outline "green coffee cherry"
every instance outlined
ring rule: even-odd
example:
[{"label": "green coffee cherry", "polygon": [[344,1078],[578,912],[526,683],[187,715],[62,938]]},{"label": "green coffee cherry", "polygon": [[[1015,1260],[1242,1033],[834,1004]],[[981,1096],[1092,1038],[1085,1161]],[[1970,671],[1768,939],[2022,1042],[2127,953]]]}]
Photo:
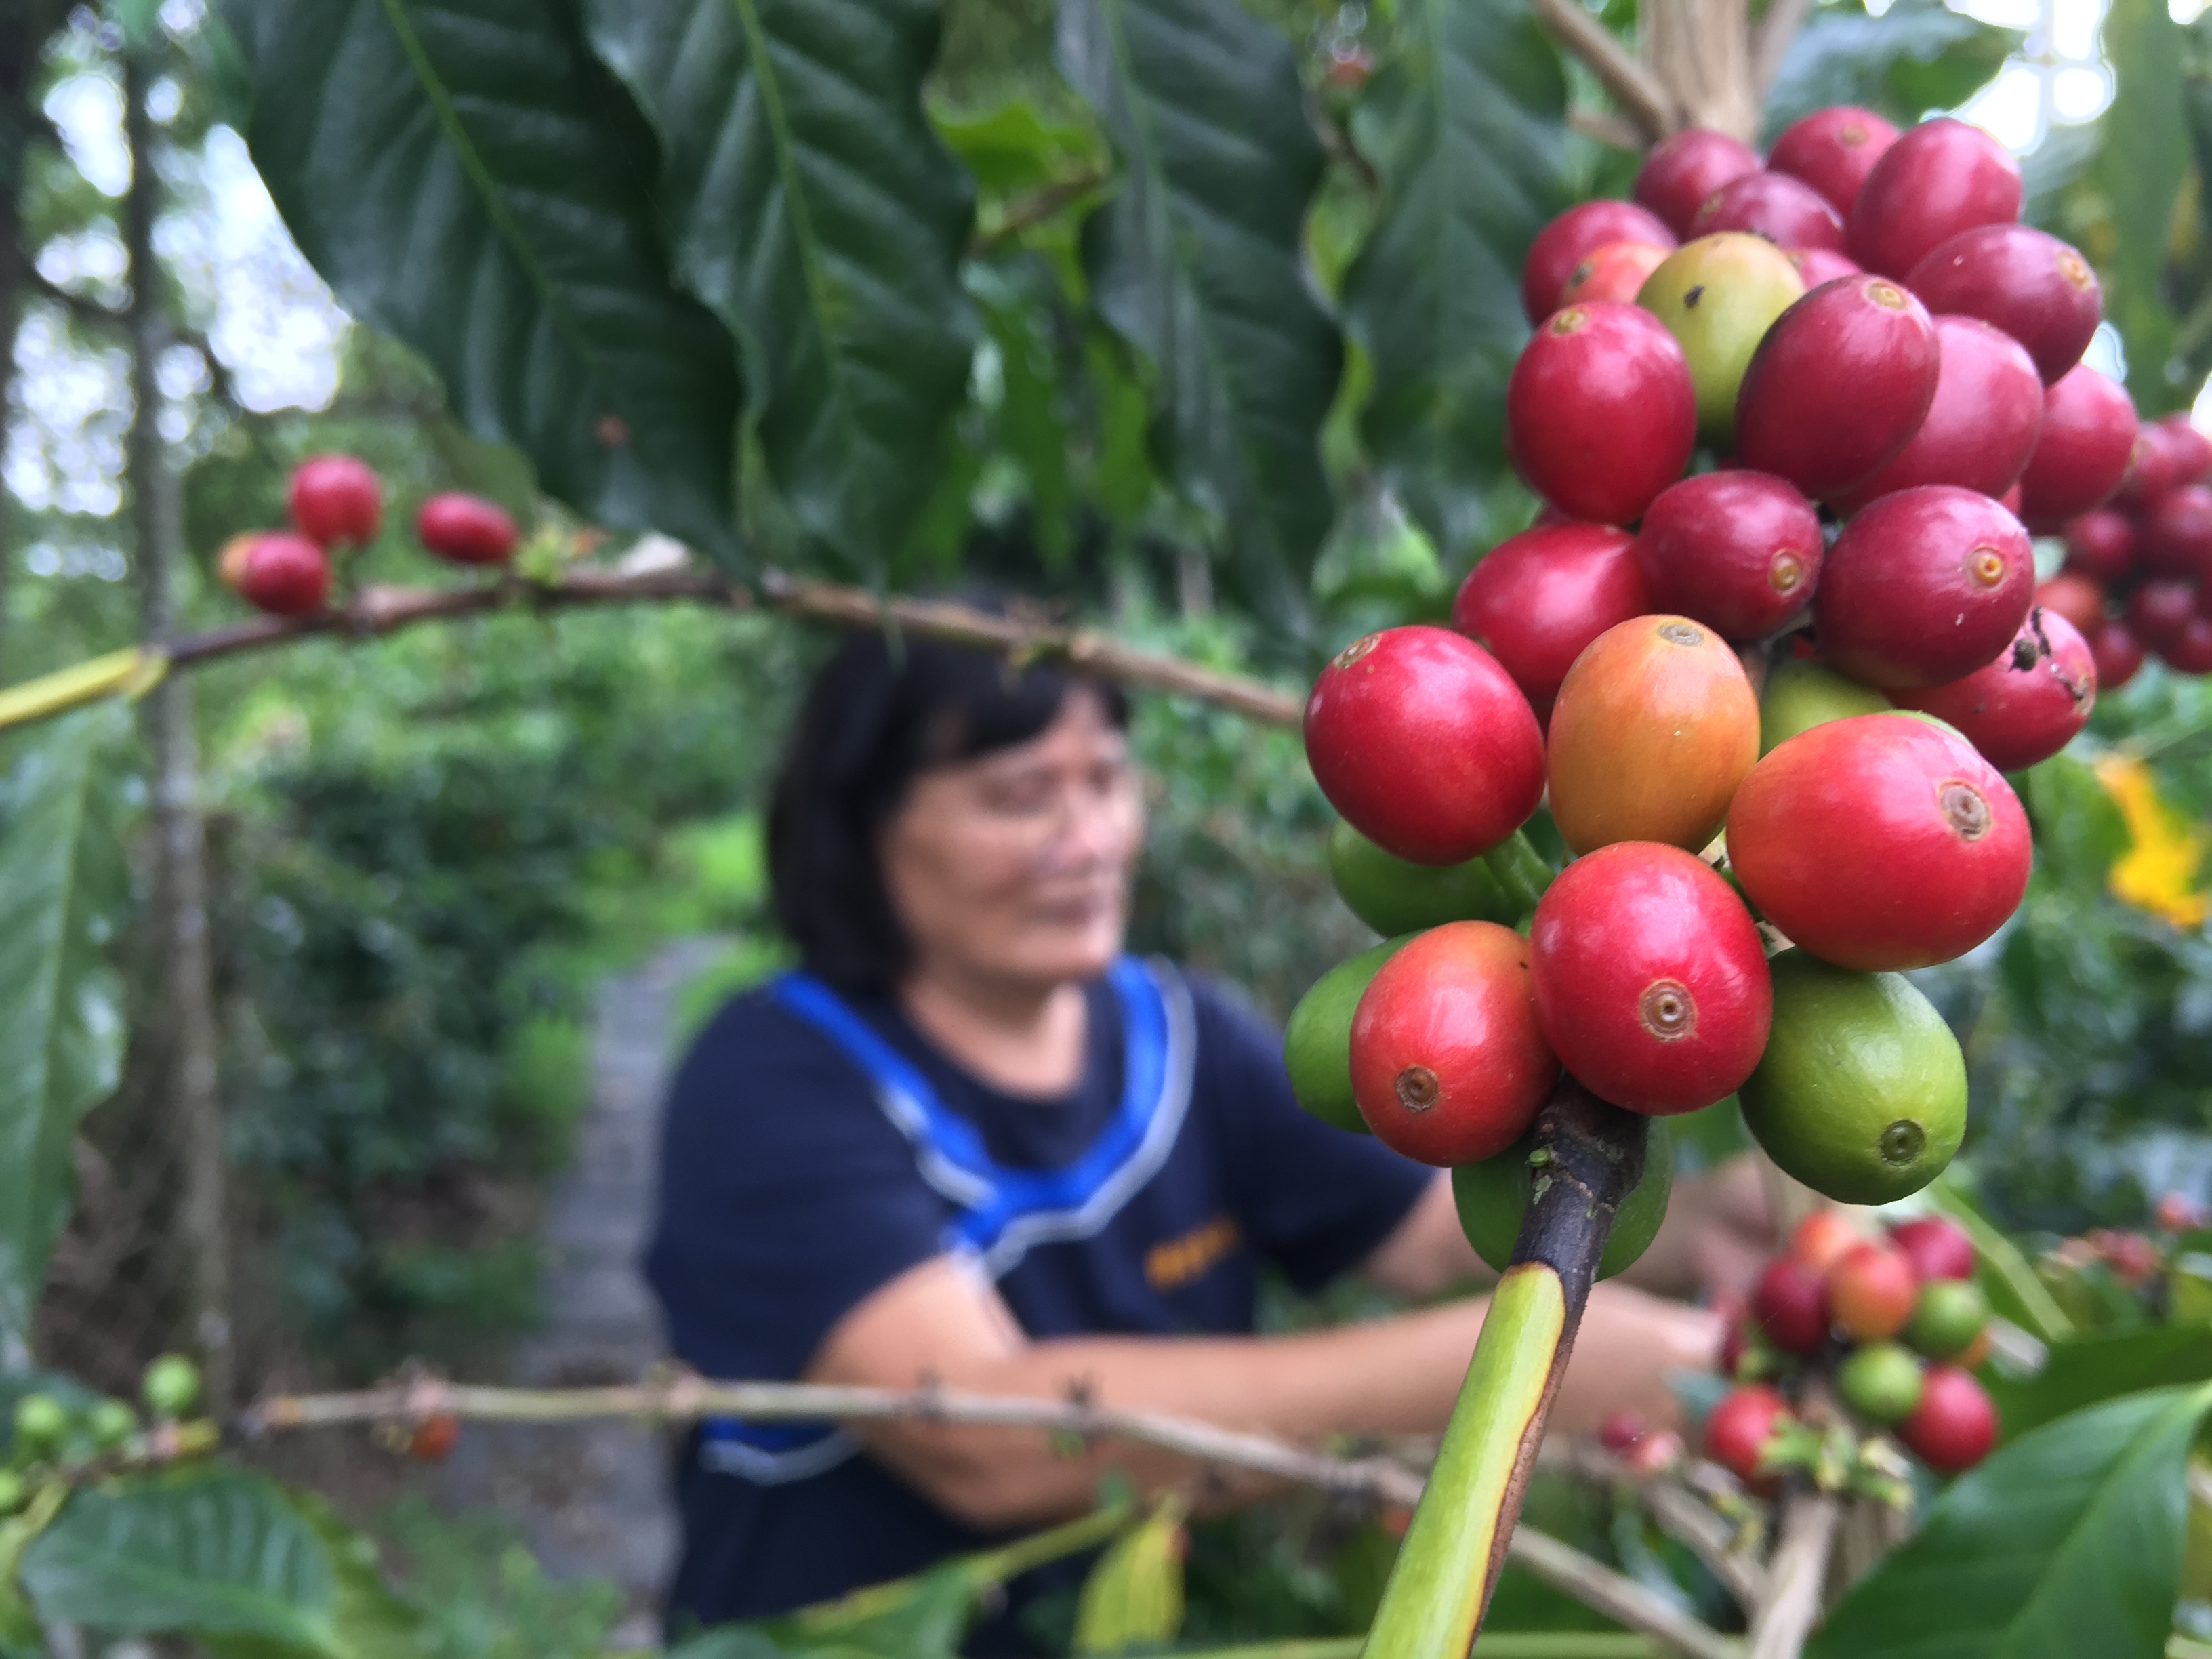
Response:
[{"label": "green coffee cherry", "polygon": [[142,1382],[142,1395],[150,1412],[158,1420],[173,1420],[182,1418],[195,1405],[200,1392],[200,1375],[195,1364],[180,1355],[168,1354],[158,1358],[148,1366]]},{"label": "green coffee cherry", "polygon": [[104,1398],[93,1407],[87,1419],[87,1431],[94,1447],[101,1452],[114,1451],[127,1443],[137,1432],[139,1425],[137,1414],[130,1406],[120,1401]]},{"label": "green coffee cherry", "polygon": [[16,1404],[13,1418],[15,1449],[33,1456],[57,1449],[70,1431],[70,1416],[63,1406],[50,1395],[40,1392],[23,1396]]}]

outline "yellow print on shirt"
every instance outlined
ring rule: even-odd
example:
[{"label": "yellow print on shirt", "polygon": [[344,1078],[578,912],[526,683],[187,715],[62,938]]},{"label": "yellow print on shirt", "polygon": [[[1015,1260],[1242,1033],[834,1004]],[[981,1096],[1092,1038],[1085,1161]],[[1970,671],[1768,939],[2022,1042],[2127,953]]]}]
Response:
[{"label": "yellow print on shirt", "polygon": [[1241,1230],[1233,1218],[1225,1214],[1218,1216],[1182,1237],[1153,1245],[1146,1253],[1144,1267],[1147,1281],[1157,1291],[1171,1291],[1199,1278],[1243,1244]]}]

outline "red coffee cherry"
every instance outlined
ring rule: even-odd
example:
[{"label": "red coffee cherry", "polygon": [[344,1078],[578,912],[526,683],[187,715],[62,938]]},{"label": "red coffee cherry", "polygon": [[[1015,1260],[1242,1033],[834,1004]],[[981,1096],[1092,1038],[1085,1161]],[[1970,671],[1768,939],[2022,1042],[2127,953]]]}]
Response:
[{"label": "red coffee cherry", "polygon": [[1799,299],[1774,322],[1751,359],[1738,393],[1735,427],[1738,461],[1746,467],[1781,475],[1815,500],[1837,495],[1867,479],[1905,447],[1929,410],[1939,379],[1939,350],[1934,325],[1917,300],[1895,283],[1871,276],[1833,281]]},{"label": "red coffee cherry", "polygon": [[1681,476],[1695,441],[1697,421],[1692,383],[1682,349],[1660,319],[1633,305],[1598,302],[1565,308],[1547,319],[1524,348],[1509,378],[1505,404],[1508,453],[1531,489],[1572,517],[1599,523],[1632,523],[1662,489]]},{"label": "red coffee cherry", "polygon": [[1829,1327],[1825,1274],[1790,1256],[1771,1260],[1753,1285],[1750,1304],[1752,1319],[1776,1349],[1804,1356],[1816,1351],[1827,1336]]},{"label": "red coffee cherry", "polygon": [[1547,720],[1561,682],[1580,653],[1608,628],[1655,609],[1626,532],[1613,526],[1571,522],[1534,527],[1500,544],[1473,566],[1452,605],[1452,627],[1489,649],[1527,696],[1540,722]]},{"label": "red coffee cherry", "polygon": [[2004,772],[2021,769],[2057,754],[2082,729],[2094,707],[2098,682],[2093,653],[2081,633],[2063,616],[2039,605],[2004,653],[1977,672],[1945,685],[1891,692],[1898,705],[1929,713],[1955,726],[1993,766]]},{"label": "red coffee cherry", "polygon": [[1921,484],[1951,484],[1997,497],[2020,477],[2035,446],[2041,423],[2043,390],[2028,354],[2016,341],[1977,318],[1941,315],[1934,319],[1940,349],[1938,387],[1925,419],[1902,450],[1869,479],[1834,500],[1838,511],[1850,514],[1880,496]]},{"label": "red coffee cherry", "polygon": [[1730,866],[1752,904],[1790,939],[1819,960],[1857,971],[1907,970],[1954,959],[1989,937],[2013,913],[2025,890],[2032,857],[2028,823],[2016,797],[2001,775],[1960,737],[1914,714],[1862,714],[1816,726],[1780,744],[1761,760],[1739,789],[1728,816]]},{"label": "red coffee cherry", "polygon": [[1630,1407],[1611,1413],[1599,1425],[1596,1437],[1601,1445],[1617,1454],[1626,1452],[1650,1433],[1649,1425],[1642,1413]]},{"label": "red coffee cherry", "polygon": [[381,525],[381,491],[376,475],[365,463],[349,454],[331,454],[311,458],[295,469],[289,485],[289,514],[299,533],[324,550],[344,544],[363,546],[374,539]]},{"label": "red coffee cherry", "polygon": [[2033,604],[2063,617],[2085,636],[2105,616],[2106,596],[2100,583],[2070,569],[2063,571],[2036,586]]},{"label": "red coffee cherry", "polygon": [[1828,555],[1815,599],[1816,624],[1822,653],[1845,676],[1886,689],[1945,684],[1989,663],[2007,646],[2027,615],[2034,586],[2033,545],[2025,528],[1994,501],[1974,490],[1928,484],[1882,496],[1849,520]]},{"label": "red coffee cherry", "polygon": [[2020,481],[2022,520],[2033,526],[2054,527],[2100,506],[2118,489],[2136,446],[2136,425],[2134,409],[2124,390],[2087,364],[2077,365],[2045,389],[2043,419],[2037,444]]},{"label": "red coffee cherry", "polygon": [[2195,428],[2188,412],[2176,410],[2160,417],[2154,424],[2166,439],[2175,463],[2177,483],[2189,483],[2201,481],[2212,472],[2212,438]]},{"label": "red coffee cherry", "polygon": [[284,532],[270,532],[258,537],[246,550],[240,565],[237,589],[241,597],[264,612],[282,616],[305,616],[322,610],[326,601],[331,579],[329,562],[320,546],[305,538]]},{"label": "red coffee cherry", "polygon": [[1431,866],[1459,863],[1499,843],[1533,812],[1544,787],[1541,733],[1524,697],[1497,660],[1474,642],[1444,629],[1411,625],[1370,635],[1346,647],[1317,678],[1305,710],[1303,732],[1310,765],[1326,798],[1356,830],[1397,857]]},{"label": "red coffee cherry", "polygon": [[1643,241],[1669,249],[1677,244],[1676,234],[1649,211],[1629,202],[1603,198],[1577,204],[1554,217],[1535,237],[1523,264],[1522,296],[1526,318],[1533,326],[1556,309],[1559,295],[1580,263],[1600,247],[1620,241]]},{"label": "red coffee cherry", "polygon": [[1362,994],[1354,1012],[1350,1038],[1350,1075],[1358,1109],[1377,1139],[1404,1156],[1441,1168],[1475,1163],[1500,1153],[1522,1135],[1556,1079],[1559,1066],[1540,1036],[1531,993],[1528,943],[1510,929],[1487,921],[1445,923],[1415,937],[1386,961]]},{"label": "red coffee cherry", "polygon": [[2194,613],[2177,635],[2158,647],[2158,654],[2169,667],[2189,675],[2212,674],[2212,620]]},{"label": "red coffee cherry", "polygon": [[2167,490],[2149,507],[2142,523],[2138,548],[2140,564],[2152,574],[2197,581],[2212,575],[2212,489],[2191,483]]},{"label": "red coffee cherry", "polygon": [[1948,117],[1936,117],[1906,131],[1887,148],[1869,172],[1849,215],[1849,252],[1868,270],[1901,278],[1942,242],[1976,226],[2017,221],[2023,195],[2019,165],[1997,141],[1980,130]]},{"label": "red coffee cherry", "polygon": [[1843,253],[1825,248],[1791,247],[1784,251],[1797,271],[1808,292],[1817,287],[1841,277],[1863,274],[1862,268]]},{"label": "red coffee cherry", "polygon": [[1886,1340],[1903,1330],[1911,1317],[1919,1283],[1909,1257],[1888,1245],[1869,1243],[1861,1244],[1841,1258],[1828,1273],[1827,1303],[1832,1322],[1855,1343]]},{"label": "red coffee cherry", "polygon": [[460,1425],[457,1418],[449,1413],[438,1413],[425,1418],[412,1429],[407,1445],[408,1455],[416,1461],[427,1463],[441,1462],[451,1455],[459,1436]]},{"label": "red coffee cherry", "polygon": [[423,546],[435,556],[455,563],[484,565],[504,563],[511,558],[519,539],[514,520],[501,507],[484,498],[463,492],[444,492],[425,500],[416,515],[416,533]]},{"label": "red coffee cherry", "polygon": [[1931,1365],[1925,1373],[1919,1406],[1897,1429],[1898,1437],[1930,1468],[1940,1474],[1958,1474],[1980,1462],[1995,1445],[1997,1431],[1996,1414],[1986,1393],[1969,1373],[1955,1365]]},{"label": "red coffee cherry", "polygon": [[1819,1273],[1825,1274],[1843,1256],[1865,1242],[1864,1237],[1833,1209],[1822,1208],[1808,1213],[1792,1231],[1787,1253]]},{"label": "red coffee cherry", "polygon": [[2129,597],[2124,613],[2128,627],[2142,645],[2163,654],[2179,640],[2197,613],[2197,592],[2193,583],[2179,578],[2157,578],[2142,583]]},{"label": "red coffee cherry", "polygon": [[1771,1478],[1760,1471],[1760,1455],[1775,1435],[1792,1420],[1792,1413],[1781,1395],[1763,1384],[1751,1384],[1733,1389],[1716,1406],[1705,1422],[1703,1454],[1751,1486],[1759,1486]]},{"label": "red coffee cherry", "polygon": [[1979,318],[2023,344],[2045,385],[2054,382],[2079,362],[2101,317],[2100,289],[2092,269],[2075,249],[2038,229],[2014,223],[1978,225],[1941,243],[1912,268],[1905,282],[1933,315],[1958,314]]},{"label": "red coffee cherry", "polygon": [[2142,422],[2137,427],[2130,450],[2128,466],[2112,498],[2113,505],[2139,512],[2148,511],[2180,483],[2185,455],[2172,430],[2156,422]]},{"label": "red coffee cherry", "polygon": [[2068,522],[2063,531],[2067,549],[2066,568],[2104,585],[2124,580],[2135,568],[2137,534],[2134,523],[2123,514],[2100,507]]},{"label": "red coffee cherry", "polygon": [[1730,1095],[1748,1076],[1764,1050],[1771,1014],[1771,988],[1758,930],[1731,887],[1694,854],[1657,843],[1624,841],[1571,862],[1539,902],[1528,941],[1531,975],[1539,1021],[1547,1041],[1570,1073],[1599,1096],[1634,1112],[1662,1115],[1694,1110]]},{"label": "red coffee cherry", "polygon": [[1667,258],[1670,250],[1646,242],[1625,241],[1608,244],[1594,252],[1577,265],[1555,301],[1559,308],[1599,300],[1632,304],[1650,273]]},{"label": "red coffee cherry", "polygon": [[2086,635],[2095,665],[2099,686],[2110,692],[2130,682],[2140,671],[2145,657],[2144,647],[2124,621],[2118,618],[2106,618]]},{"label": "red coffee cherry", "polygon": [[1645,513],[1634,544],[1634,556],[1650,590],[1652,609],[1680,613],[1711,626],[1731,641],[1757,640],[1773,633],[1808,605],[1820,574],[1825,546],[1820,520],[1810,502],[1786,479],[1747,470],[1717,471],[1687,478],[1662,491]]},{"label": "red coffee cherry", "polygon": [[1729,231],[1759,234],[1784,247],[1820,248],[1841,253],[1845,246],[1843,223],[1836,210],[1811,186],[1780,173],[1756,173],[1735,179],[1715,191],[1698,209],[1688,234],[1693,237]]},{"label": "red coffee cherry", "polygon": [[1869,172],[1898,137],[1897,129],[1883,118],[1862,108],[1843,105],[1818,111],[1790,125],[1773,143],[1766,161],[1770,170],[1796,177],[1816,189],[1840,215],[1849,215]]},{"label": "red coffee cherry", "polygon": [[1976,1272],[1976,1254],[1970,1237],[1955,1224],[1941,1217],[1923,1217],[1902,1221],[1889,1229],[1890,1242],[1907,1256],[1922,1282],[1941,1279],[1972,1280]]},{"label": "red coffee cherry", "polygon": [[1632,193],[1633,200],[1664,222],[1678,238],[1692,234],[1687,228],[1708,198],[1732,180],[1759,172],[1758,155],[1735,138],[1707,129],[1690,128],[1668,137],[1648,152],[1638,170]]}]

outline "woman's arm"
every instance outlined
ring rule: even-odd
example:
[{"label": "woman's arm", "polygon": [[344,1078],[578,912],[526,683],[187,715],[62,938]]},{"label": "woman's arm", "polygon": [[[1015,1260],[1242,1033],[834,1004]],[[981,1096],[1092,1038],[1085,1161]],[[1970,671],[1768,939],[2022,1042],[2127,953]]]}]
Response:
[{"label": "woman's arm", "polygon": [[[1060,1399],[1077,1394],[1102,1406],[1163,1413],[1310,1444],[1339,1432],[1436,1432],[1449,1415],[1486,1309],[1482,1300],[1456,1303],[1374,1322],[1274,1338],[1085,1338],[1030,1341],[993,1287],[969,1269],[943,1257],[910,1269],[865,1299],[833,1328],[806,1371],[806,1381],[908,1389],[932,1383],[967,1392]],[[947,1511],[984,1530],[1042,1523],[1088,1510],[1104,1468],[1125,1469],[1144,1489],[1190,1489],[1208,1501],[1241,1501],[1265,1490],[1255,1477],[1198,1470],[1169,1453],[1115,1443],[1073,1458],[1059,1454],[1044,1431],[914,1423],[879,1423],[858,1431],[878,1456]],[[1613,1409],[1632,1405],[1661,1423],[1676,1415],[1665,1373],[1709,1363],[1719,1334],[1715,1316],[1611,1285],[1597,1286],[1553,1418],[1562,1428],[1587,1430]]]}]

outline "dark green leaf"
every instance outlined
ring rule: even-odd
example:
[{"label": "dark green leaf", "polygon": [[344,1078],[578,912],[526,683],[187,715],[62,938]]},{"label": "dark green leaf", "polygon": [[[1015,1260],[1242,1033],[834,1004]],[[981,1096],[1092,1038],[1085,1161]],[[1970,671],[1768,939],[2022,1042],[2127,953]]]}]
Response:
[{"label": "dark green leaf", "polygon": [[333,1620],[336,1583],[332,1564],[313,1527],[291,1507],[280,1490],[262,1477],[223,1467],[127,1481],[77,1492],[24,1554],[20,1580],[43,1621],[67,1620],[119,1634],[186,1633],[205,1638],[256,1638],[285,1653],[352,1659],[339,1644]]},{"label": "dark green leaf", "polygon": [[1899,0],[1877,17],[1854,3],[1824,7],[1812,16],[1792,40],[1768,97],[1763,121],[1768,139],[1803,114],[1830,105],[1851,104],[1872,108],[1903,124],[1911,124],[1929,109],[1955,107],[1993,77],[2021,40],[2017,33],[1991,27],[1931,0]]},{"label": "dark green leaf", "polygon": [[1028,483],[1035,539],[1048,567],[1062,568],[1071,545],[1074,489],[1069,465],[1070,445],[1055,349],[1050,272],[1036,262],[978,261],[969,268],[968,281],[996,349],[997,392],[994,424],[1000,444],[1019,465]]},{"label": "dark green leaf", "polygon": [[2067,754],[2051,757],[2021,775],[2022,799],[2029,812],[2044,873],[2052,880],[2083,896],[2093,896],[2103,890],[2111,864],[2128,850],[2130,838],[2118,806],[2086,763]]},{"label": "dark green leaf", "polygon": [[1366,443],[1385,476],[1449,555],[1460,555],[1484,526],[1482,487],[1503,465],[1504,389],[1527,331],[1518,294],[1525,250],[1544,222],[1571,200],[1565,76],[1556,52],[1516,0],[1415,0],[1403,10],[1404,50],[1378,76],[1356,116],[1355,139],[1382,176],[1388,204],[1364,252],[1347,272],[1343,296],[1348,325],[1371,359],[1375,386],[1362,424]]},{"label": "dark green leaf", "polygon": [[943,430],[966,385],[976,329],[957,275],[972,218],[972,184],[925,121],[919,94],[938,41],[939,9],[928,0],[586,0],[592,40],[659,130],[665,158],[660,195],[681,281],[718,314],[741,343],[762,449],[771,474],[799,524],[851,568],[880,574],[913,525],[943,459]]},{"label": "dark green leaf", "polygon": [[2151,1388],[2204,1382],[2212,1378],[2212,1326],[2180,1324],[2148,1327],[2122,1333],[2092,1334],[2051,1346],[2045,1367],[2035,1377],[2018,1380],[1997,1376],[1989,1384],[2007,1437],[2011,1439],[2085,1406]]},{"label": "dark green leaf", "polygon": [[2182,38],[2164,0],[2112,0],[2102,26],[2102,40],[2115,77],[2115,100],[2104,118],[2104,141],[2093,172],[2112,214],[2113,252],[2102,277],[2106,313],[2121,333],[2127,362],[2129,390],[2146,418],[2185,401],[2166,376],[2177,324],[2160,288],[2173,211],[2188,167],[2189,149],[2182,105]]},{"label": "dark green leaf", "polygon": [[974,1615],[979,1586],[967,1560],[953,1560],[910,1578],[860,1589],[840,1600],[771,1622],[763,1628],[794,1656],[829,1650],[839,1655],[872,1656],[874,1659],[953,1659]]},{"label": "dark green leaf", "polygon": [[115,1086],[124,1037],[118,987],[101,953],[128,884],[120,844],[125,782],[118,757],[130,724],[121,708],[110,705],[71,714],[38,732],[0,790],[0,1331],[25,1340],[54,1241],[65,1224],[72,1200],[70,1146],[77,1122]]},{"label": "dark green leaf", "polygon": [[2186,1499],[2184,1467],[2212,1391],[2201,1388],[2137,1394],[2061,1419],[2007,1446],[1959,1480],[1932,1505],[1917,1534],[1881,1562],[1849,1593],[1806,1650],[1807,1659],[2154,1659],[2163,1651],[2176,1597]]},{"label": "dark green leaf", "polygon": [[1155,441],[1177,485],[1227,526],[1234,554],[1231,574],[1247,600],[1282,626],[1303,627],[1310,567],[1333,515],[1318,444],[1342,367],[1340,334],[1312,295],[1300,258],[1300,228],[1324,157],[1305,117],[1294,51],[1288,40],[1227,0],[1062,0],[1059,41],[1063,73],[1100,116],[1123,164],[1117,192],[1085,222],[1082,246],[1097,310],[1155,371]]},{"label": "dark green leaf", "polygon": [[708,312],[675,290],[650,199],[657,163],[652,134],[615,80],[592,58],[569,7],[530,0],[228,0],[258,91],[248,139],[255,162],[301,248],[355,314],[412,344],[439,370],[458,414],[480,435],[514,444],[532,458],[545,489],[592,518],[617,527],[662,529],[730,562],[739,383],[732,343]]},{"label": "dark green leaf", "polygon": [[[331,1607],[331,1650],[347,1659],[424,1659],[424,1619],[386,1588],[379,1570],[377,1547],[372,1540],[344,1525],[319,1498],[296,1491],[280,1494],[319,1538],[335,1573]],[[288,1649],[263,1637],[207,1635],[201,1639],[215,1659],[284,1659]]]}]

